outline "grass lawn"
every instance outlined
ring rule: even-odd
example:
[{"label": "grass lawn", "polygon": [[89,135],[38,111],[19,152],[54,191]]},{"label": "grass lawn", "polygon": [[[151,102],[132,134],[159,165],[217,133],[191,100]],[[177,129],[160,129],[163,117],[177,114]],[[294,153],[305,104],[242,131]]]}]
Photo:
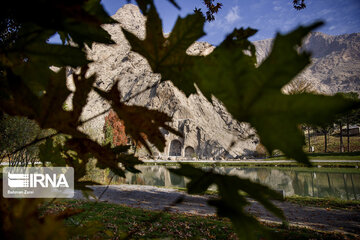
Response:
[{"label": "grass lawn", "polygon": [[[81,209],[85,211],[66,220],[66,224],[69,234],[72,239],[120,239],[128,237],[132,239],[151,239],[155,238],[180,239],[237,239],[231,224],[229,220],[223,218],[213,217],[202,217],[190,215],[145,210],[114,204],[100,202],[98,203],[86,201],[70,200],[58,200],[50,205],[44,210],[44,214],[51,213],[56,213],[68,208]],[[291,227],[283,227],[282,225],[267,224],[265,225],[274,237],[274,239],[354,239],[353,237],[344,235],[339,233],[328,233],[301,228]],[[260,239],[264,239],[260,233],[256,233]]]},{"label": "grass lawn", "polygon": [[[324,153],[309,153],[308,155],[311,160],[360,160],[360,152],[358,151],[356,152],[352,152],[346,153],[348,152],[342,153],[338,152]],[[275,157],[270,157],[265,160],[283,160],[288,159],[287,157],[283,156],[273,156]]]},{"label": "grass lawn", "polygon": [[[340,137],[338,136],[328,136],[327,151],[330,152],[339,152],[340,146]],[[310,141],[312,146],[314,146],[315,153],[316,152],[323,152],[324,150],[325,143],[324,142],[324,136],[312,136]],[[360,151],[360,136],[350,136],[349,140],[350,144],[349,147],[350,152],[353,152]],[[343,135],[343,145],[345,150],[347,150],[347,138],[346,136],[344,137]],[[307,139],[306,137],[306,142],[307,146],[304,150],[308,150],[308,144]]]},{"label": "grass lawn", "polygon": [[[220,161],[218,162],[213,163],[195,162],[191,162],[190,164],[196,167],[205,167],[209,166],[218,167],[306,167],[305,165],[294,162],[278,162],[274,163],[270,162],[261,163],[253,162],[239,162],[231,163],[233,162],[225,163]],[[321,166],[319,167],[334,168],[356,168],[360,169],[360,163],[356,162],[322,162],[320,163],[313,163],[313,166],[316,167]],[[148,165],[153,166],[154,164],[156,165],[173,166],[179,166],[179,163],[175,162],[157,162],[156,164],[154,163],[145,163],[142,165]],[[266,159],[269,160],[283,160],[280,158],[275,158],[273,159]]]},{"label": "grass lawn", "polygon": [[330,198],[322,198],[308,197],[296,196],[292,196],[290,197],[286,197],[285,201],[286,201],[298,204],[302,206],[309,206],[320,207],[328,209],[333,209],[354,210],[360,210],[360,200],[342,200]]},{"label": "grass lawn", "polygon": [[[214,162],[191,162],[191,164],[197,167],[214,166],[226,167],[227,166],[231,167],[232,166],[236,167],[237,166],[263,167],[304,167],[305,165],[294,162],[272,162],[270,161],[285,160],[289,160],[289,158],[281,155],[282,156],[275,156],[262,159],[247,159],[253,162],[249,162],[246,160],[240,160],[236,162],[222,162],[221,160]],[[360,160],[360,151],[355,152],[343,153],[313,153],[307,154],[311,160],[342,160],[342,162],[320,162],[312,163],[314,167],[322,166],[320,167],[341,168],[360,168],[360,162],[346,162],[346,160]],[[143,163],[143,165],[154,165],[177,166],[180,164],[175,161],[173,162],[153,162]],[[258,160],[263,162],[255,162]]]}]

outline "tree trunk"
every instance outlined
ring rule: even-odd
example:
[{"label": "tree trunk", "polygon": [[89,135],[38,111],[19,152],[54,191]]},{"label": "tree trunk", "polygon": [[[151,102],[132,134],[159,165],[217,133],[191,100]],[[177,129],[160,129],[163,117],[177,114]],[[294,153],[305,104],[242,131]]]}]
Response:
[{"label": "tree trunk", "polygon": [[349,130],[349,117],[348,113],[346,118],[347,124],[347,152],[350,152],[350,145]]},{"label": "tree trunk", "polygon": [[324,130],[324,151],[326,154],[327,150],[327,132],[328,131]]},{"label": "tree trunk", "polygon": [[343,152],[343,146],[342,131],[342,123],[340,120],[340,127],[339,125],[340,129],[340,152]]},{"label": "tree trunk", "polygon": [[307,126],[308,136],[309,151],[310,153],[311,151],[311,142],[310,139],[311,141],[310,134],[310,128],[311,127]]}]

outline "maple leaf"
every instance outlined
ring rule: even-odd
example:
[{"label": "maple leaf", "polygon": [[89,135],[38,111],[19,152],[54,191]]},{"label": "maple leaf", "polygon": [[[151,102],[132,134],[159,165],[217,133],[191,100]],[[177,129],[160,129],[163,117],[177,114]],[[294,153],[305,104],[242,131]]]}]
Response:
[{"label": "maple leaf", "polygon": [[63,68],[56,73],[53,72],[50,76],[47,87],[44,92],[44,94],[41,98],[39,106],[33,106],[38,108],[38,113],[37,120],[42,128],[49,128],[56,123],[59,124],[59,128],[65,128],[61,126],[64,126],[69,121],[65,119],[70,119],[70,115],[68,111],[64,111],[63,106],[65,101],[71,92],[68,89],[66,85],[66,76],[65,69]]},{"label": "maple leaf", "polygon": [[[126,160],[117,156],[112,150],[109,145],[103,146],[100,145],[96,142],[90,139],[86,138],[73,138],[67,140],[66,145],[69,149],[76,151],[80,159],[88,160],[91,156],[95,157],[98,161],[96,166],[103,169],[105,168],[109,168],[116,174],[122,177],[125,177],[124,170],[120,167],[118,163]],[[134,164],[137,164],[141,161],[139,161]]]},{"label": "maple leaf", "polygon": [[132,50],[144,56],[148,61],[154,72],[161,73],[163,79],[170,79],[181,90],[187,95],[196,92],[195,83],[210,102],[213,96],[220,100],[236,120],[243,122],[249,122],[256,130],[263,144],[269,152],[278,149],[285,153],[288,157],[293,158],[300,162],[311,165],[302,147],[305,143],[304,136],[298,126],[303,123],[321,124],[331,121],[336,114],[343,113],[357,106],[358,102],[335,96],[327,96],[308,94],[285,95],[281,92],[281,88],[288,83],[310,63],[310,54],[305,51],[299,51],[302,39],[311,31],[323,23],[316,23],[307,27],[300,27],[285,35],[278,34],[274,41],[271,53],[260,66],[256,68],[255,46],[247,39],[257,32],[253,29],[235,29],[212,53],[205,57],[187,55],[186,50],[196,38],[203,35],[203,21],[199,21],[189,37],[179,37],[187,35],[187,26],[198,16],[190,15],[183,19],[179,18],[169,38],[164,38],[162,33],[161,22],[153,6],[149,11],[146,27],[146,31],[154,34],[148,34],[145,40],[140,40],[130,33],[124,32],[132,47]]},{"label": "maple leaf", "polygon": [[260,203],[273,214],[281,219],[286,219],[281,209],[277,208],[269,199],[281,199],[278,193],[271,189],[258,183],[251,182],[250,180],[241,178],[237,176],[228,176],[216,173],[212,171],[199,169],[187,164],[181,164],[181,168],[177,169],[168,169],[172,172],[190,179],[190,181],[187,185],[187,191],[191,194],[196,194],[203,193],[213,184],[217,185],[219,195],[220,199],[210,199],[208,203],[216,207],[218,215],[224,217],[229,217],[234,225],[238,235],[246,239],[258,239],[254,235],[252,231],[261,230],[264,234],[268,234],[265,228],[259,224],[255,218],[247,213],[243,208],[249,204],[248,200],[244,195],[240,195],[240,191],[247,193],[247,195]]},{"label": "maple leaf", "polygon": [[154,110],[149,109],[145,107],[139,106],[129,106],[124,104],[120,102],[121,93],[118,89],[118,82],[116,82],[108,93],[98,88],[93,88],[99,95],[111,103],[112,108],[116,113],[119,118],[124,121],[125,128],[127,133],[131,136],[133,140],[142,143],[147,149],[150,153],[152,152],[143,134],[145,134],[148,141],[155,145],[158,150],[163,151],[165,146],[165,138],[161,132],[160,127],[169,131],[176,135],[181,136],[179,132],[165,124],[167,122],[171,122],[171,117],[164,113]]},{"label": "maple leaf", "polygon": [[[92,140],[84,133],[80,132],[77,128],[79,124],[79,117],[93,84],[95,77],[85,78],[87,67],[82,67],[80,74],[73,74],[76,88],[73,99],[74,107],[73,111],[64,111],[63,104],[71,92],[67,89],[65,67],[56,72],[50,71],[49,76],[48,83],[43,93],[40,97],[34,94],[32,90],[16,75],[9,75],[9,83],[12,97],[3,99],[0,106],[9,113],[13,115],[17,115],[26,116],[37,121],[42,128],[50,128],[55,129],[58,133],[69,134],[72,138],[66,140],[66,149],[53,146],[52,141],[48,140],[41,146],[40,159],[44,162],[49,160],[55,164],[67,163],[77,169],[77,175],[82,174],[80,170],[85,170],[84,164],[78,167],[74,160],[69,157],[66,153],[67,150],[76,150],[78,157],[86,163],[91,156],[95,157],[98,161],[98,165],[103,168],[107,167],[120,176],[125,177],[124,171],[119,165],[121,162],[125,169],[134,172],[139,172],[133,166],[142,162],[130,154],[116,150],[116,152],[108,146],[102,146]],[[62,158],[62,154],[67,156]],[[11,74],[10,69],[7,73]]]},{"label": "maple leaf", "polygon": [[93,87],[92,87],[96,79],[96,78],[95,74],[87,78],[85,76],[88,69],[88,65],[81,67],[79,74],[73,73],[73,79],[75,86],[76,90],[73,97],[73,112],[72,110],[73,119],[78,121],[81,119],[79,119],[83,109],[87,103],[87,99],[89,94]]},{"label": "maple leaf", "polygon": [[194,80],[206,97],[210,100],[212,95],[219,99],[226,107],[229,112],[239,121],[249,122],[256,130],[264,146],[271,152],[275,149],[279,149],[289,157],[306,164],[310,165],[307,155],[303,151],[302,147],[305,143],[303,134],[298,126],[303,123],[320,125],[331,121],[337,114],[346,112],[359,105],[359,101],[353,101],[337,96],[326,96],[307,93],[290,95],[286,95],[281,92],[282,87],[288,83],[310,63],[310,53],[305,51],[299,52],[302,39],[311,31],[323,23],[316,23],[306,27],[300,27],[285,35],[278,34],[274,41],[271,53],[259,67],[254,66],[254,53],[252,45],[247,39],[249,30],[240,29],[233,32],[242,32],[234,39],[227,39],[207,57],[202,59],[195,64],[193,72],[196,76]]},{"label": "maple leaf", "polygon": [[157,12],[153,3],[151,3],[147,13],[146,30],[146,38],[143,40],[138,39],[134,34],[124,29],[122,29],[131,46],[132,50],[139,53],[147,59],[153,71],[162,74],[162,81],[170,80],[183,91],[188,95],[196,90],[193,83],[191,74],[188,74],[188,67],[193,65],[193,60],[200,57],[196,56],[190,56],[186,54],[186,50],[199,38],[204,35],[203,26],[205,20],[200,14],[196,13],[183,18],[178,18],[172,31],[168,37],[164,37],[162,26],[162,22]]},{"label": "maple leaf", "polygon": [[39,148],[39,158],[43,165],[44,166],[46,166],[46,162],[51,162],[53,166],[64,166],[65,164],[64,158],[62,157],[61,152],[61,146],[58,145],[54,146],[54,142],[53,139],[48,139],[44,142],[46,143],[41,144]]}]

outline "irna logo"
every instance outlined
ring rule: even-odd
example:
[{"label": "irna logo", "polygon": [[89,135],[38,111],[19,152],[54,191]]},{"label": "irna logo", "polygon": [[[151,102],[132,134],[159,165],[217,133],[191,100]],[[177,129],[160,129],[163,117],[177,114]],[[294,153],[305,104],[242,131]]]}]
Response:
[{"label": "irna logo", "polygon": [[49,174],[16,174],[8,173],[8,186],[12,188],[28,188],[28,187],[32,188],[41,187],[49,187],[49,185],[52,187],[56,188],[63,187],[69,187],[69,185],[64,174],[59,174],[59,178],[55,173],[51,175]]},{"label": "irna logo", "polygon": [[74,169],[71,167],[5,167],[3,170],[3,196],[6,198],[72,198],[74,195]]}]

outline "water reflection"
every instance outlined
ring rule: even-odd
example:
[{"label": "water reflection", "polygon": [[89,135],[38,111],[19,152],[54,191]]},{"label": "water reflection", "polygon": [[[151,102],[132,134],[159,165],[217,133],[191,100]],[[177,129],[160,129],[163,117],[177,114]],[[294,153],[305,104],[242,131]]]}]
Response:
[{"label": "water reflection", "polygon": [[[267,185],[273,189],[280,190],[284,190],[287,196],[297,195],[301,196],[320,197],[320,198],[329,197],[341,199],[354,200],[360,199],[360,171],[339,170],[335,172],[331,169],[311,170],[298,169],[264,168],[249,168],[227,167],[217,167],[216,170],[220,173],[225,174],[234,175]],[[143,172],[140,174],[126,173],[126,179],[118,177],[114,177],[112,184],[134,184],[173,187],[185,187],[188,180],[183,177],[178,176],[170,172],[163,166],[139,166],[138,169]],[[91,179],[102,183],[107,184],[111,173],[103,171],[101,172],[97,171],[97,174],[91,174]]]}]

